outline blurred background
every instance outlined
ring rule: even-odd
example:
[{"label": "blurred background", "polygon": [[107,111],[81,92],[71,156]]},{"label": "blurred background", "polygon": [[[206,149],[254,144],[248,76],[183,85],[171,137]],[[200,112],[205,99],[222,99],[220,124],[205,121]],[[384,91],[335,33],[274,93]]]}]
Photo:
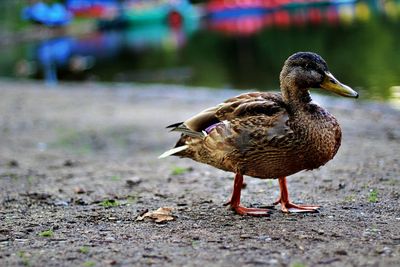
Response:
[{"label": "blurred background", "polygon": [[274,90],[279,88],[279,74],[284,60],[295,51],[315,51],[326,59],[332,72],[341,80],[360,91],[363,98],[385,101],[399,102],[400,89],[400,0],[207,0],[58,0],[1,0],[0,5],[0,78],[44,80],[48,85],[54,85],[61,81],[80,81],[162,83],[219,88]]}]

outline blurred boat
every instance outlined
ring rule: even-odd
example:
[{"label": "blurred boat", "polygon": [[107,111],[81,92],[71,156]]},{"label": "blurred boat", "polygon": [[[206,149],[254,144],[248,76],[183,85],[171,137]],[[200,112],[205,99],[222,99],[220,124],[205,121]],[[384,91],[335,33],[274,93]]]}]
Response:
[{"label": "blurred boat", "polygon": [[273,10],[279,7],[280,5],[278,0],[267,0],[269,1],[261,0],[237,1],[233,0],[227,1],[221,0],[210,0],[206,5],[206,17],[213,19],[224,19],[233,17],[244,16],[259,16],[264,14],[269,11]]},{"label": "blurred boat", "polygon": [[117,18],[120,14],[121,5],[121,1],[115,0],[66,0],[66,6],[75,16],[79,17],[94,18],[101,19],[105,19],[109,20]]},{"label": "blurred boat", "polygon": [[64,26],[70,23],[73,17],[71,13],[67,10],[65,6],[59,3],[50,4],[46,4],[42,2],[38,2],[24,8],[22,12],[22,18],[25,20],[30,21],[34,23],[41,24],[47,26],[53,27],[60,26]]},{"label": "blurred boat", "polygon": [[235,17],[246,16],[259,16],[264,15],[267,13],[275,11],[279,9],[287,9],[305,7],[313,7],[334,4],[353,3],[357,0],[248,0],[244,1],[240,0],[212,0],[207,3],[206,8],[206,13],[207,17],[214,19],[223,19]]},{"label": "blurred boat", "polygon": [[199,9],[191,4],[188,0],[127,0],[123,5],[123,19],[132,24],[151,23],[167,23],[171,26],[180,26],[190,20],[197,20],[200,15]]},{"label": "blurred boat", "polygon": [[[277,27],[300,26],[310,24],[314,25],[323,23],[332,24],[336,24],[340,22],[346,22],[351,18],[357,15],[354,11],[358,6],[363,5],[363,9],[369,8],[366,4],[358,3],[354,0],[313,0],[309,1],[301,0],[269,0],[227,1],[215,0],[209,2],[205,9],[206,11],[207,25],[209,29],[226,33],[232,35],[250,35],[258,32],[264,28],[273,26]],[[346,16],[342,15],[346,12]]]}]

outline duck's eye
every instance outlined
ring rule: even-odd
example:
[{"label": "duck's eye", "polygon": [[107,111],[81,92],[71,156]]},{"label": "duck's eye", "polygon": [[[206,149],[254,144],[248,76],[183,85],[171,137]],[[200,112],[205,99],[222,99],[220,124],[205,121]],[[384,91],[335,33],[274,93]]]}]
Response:
[{"label": "duck's eye", "polygon": [[308,71],[309,70],[313,68],[313,65],[310,63],[306,63],[305,67]]}]

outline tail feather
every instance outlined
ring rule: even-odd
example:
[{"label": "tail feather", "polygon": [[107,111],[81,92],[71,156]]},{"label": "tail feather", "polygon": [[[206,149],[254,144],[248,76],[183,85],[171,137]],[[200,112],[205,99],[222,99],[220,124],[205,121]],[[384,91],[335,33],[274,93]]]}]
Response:
[{"label": "tail feather", "polygon": [[176,147],[169,150],[165,152],[161,155],[160,154],[159,159],[165,158],[169,156],[173,155],[179,152],[186,150],[188,147],[188,145],[184,145],[182,146]]},{"label": "tail feather", "polygon": [[185,144],[186,136],[194,138],[198,138],[203,139],[208,135],[205,131],[200,131],[202,132],[195,131],[187,127],[183,122],[179,122],[179,123],[172,124],[168,126],[167,127],[167,128],[171,128],[171,131],[183,133],[181,137],[178,141],[175,147],[165,152],[161,155],[159,156],[160,160],[161,158],[165,158],[169,156],[174,155],[187,149],[189,146]]},{"label": "tail feather", "polygon": [[179,123],[175,123],[168,126],[165,128],[174,128],[178,127],[184,123],[182,122],[177,122]]},{"label": "tail feather", "polygon": [[196,138],[200,138],[202,139],[206,137],[207,133],[203,131],[201,132],[194,131],[190,129],[183,123],[177,123],[169,126],[166,128],[172,128],[171,131],[174,131],[183,133],[185,135]]}]

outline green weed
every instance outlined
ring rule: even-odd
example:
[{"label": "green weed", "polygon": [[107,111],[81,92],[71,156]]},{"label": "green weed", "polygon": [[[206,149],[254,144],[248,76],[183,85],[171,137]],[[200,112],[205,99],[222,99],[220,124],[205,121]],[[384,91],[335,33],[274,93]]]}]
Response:
[{"label": "green weed", "polygon": [[104,199],[101,203],[100,201],[100,205],[104,207],[116,207],[120,205],[120,202],[113,199],[109,199],[105,200]]},{"label": "green weed", "polygon": [[368,198],[368,202],[373,203],[379,202],[378,201],[378,191],[376,189],[372,189],[371,191],[370,189],[370,193]]},{"label": "green weed", "polygon": [[188,168],[176,166],[172,168],[171,174],[174,175],[180,175],[188,172],[191,171],[191,168]]},{"label": "green weed", "polygon": [[55,234],[54,233],[50,228],[49,230],[43,231],[39,233],[39,236],[44,237],[51,237]]},{"label": "green weed", "polygon": [[113,175],[112,177],[111,175],[111,180],[114,181],[120,181],[121,180],[121,176],[117,175]]},{"label": "green weed", "polygon": [[96,265],[96,263],[92,261],[87,261],[83,263],[83,266],[86,267],[92,267]]},{"label": "green weed", "polygon": [[83,254],[88,254],[89,252],[89,248],[85,246],[83,246],[79,248],[79,252]]},{"label": "green weed", "polygon": [[353,195],[349,195],[345,197],[344,200],[346,202],[354,202],[355,200],[355,196]]},{"label": "green weed", "polygon": [[24,251],[19,251],[18,250],[17,255],[21,260],[23,265],[26,266],[30,266],[30,263],[29,258],[25,253]]},{"label": "green weed", "polygon": [[35,179],[35,177],[33,176],[28,176],[27,179],[29,185],[32,185],[34,183]]},{"label": "green weed", "polygon": [[133,204],[137,202],[138,197],[134,195],[129,195],[126,200],[128,204]]}]

